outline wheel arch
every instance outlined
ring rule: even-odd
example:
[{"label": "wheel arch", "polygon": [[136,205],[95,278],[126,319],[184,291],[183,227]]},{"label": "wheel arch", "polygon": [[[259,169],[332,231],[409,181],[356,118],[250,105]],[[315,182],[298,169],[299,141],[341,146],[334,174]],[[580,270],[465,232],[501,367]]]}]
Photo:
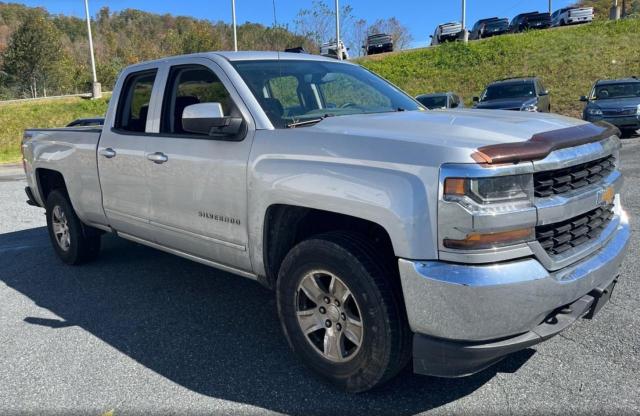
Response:
[{"label": "wheel arch", "polygon": [[60,189],[68,194],[68,189],[63,174],[56,170],[45,168],[37,168],[35,172],[37,187],[37,191],[43,206],[45,205],[49,195],[53,190]]},{"label": "wheel arch", "polygon": [[285,204],[272,204],[267,209],[263,226],[262,257],[265,272],[263,284],[271,288],[275,287],[279,270],[286,255],[296,244],[315,235],[318,235],[333,231],[342,231],[356,233],[367,237],[373,242],[382,258],[388,259],[392,267],[397,268],[396,256],[390,235],[382,225],[372,221],[341,213],[295,205]]}]

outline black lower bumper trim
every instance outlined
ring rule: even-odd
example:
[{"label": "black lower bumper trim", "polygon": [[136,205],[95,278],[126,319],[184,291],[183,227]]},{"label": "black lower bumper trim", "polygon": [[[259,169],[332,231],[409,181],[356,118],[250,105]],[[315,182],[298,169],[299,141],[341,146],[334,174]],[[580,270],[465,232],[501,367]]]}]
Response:
[{"label": "black lower bumper trim", "polygon": [[36,201],[30,187],[26,187],[25,189],[25,193],[26,193],[28,199],[27,199],[26,203],[31,206],[40,207],[40,206]]},{"label": "black lower bumper trim", "polygon": [[542,323],[529,332],[513,337],[493,341],[475,342],[451,341],[414,333],[413,344],[414,372],[419,374],[442,377],[464,377],[478,372],[498,362],[510,354],[524,349],[544,341],[558,334],[577,320],[585,316],[589,318],[607,302],[617,280],[614,280],[608,288],[603,290],[596,290],[572,303],[556,311]]}]

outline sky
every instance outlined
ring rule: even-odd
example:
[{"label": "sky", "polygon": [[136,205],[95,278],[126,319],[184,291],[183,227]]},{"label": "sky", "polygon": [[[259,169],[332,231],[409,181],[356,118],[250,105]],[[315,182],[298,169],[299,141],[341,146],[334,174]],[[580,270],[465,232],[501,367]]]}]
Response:
[{"label": "sky", "polygon": [[[409,29],[414,39],[413,47],[425,46],[430,40],[429,35],[433,33],[435,26],[441,23],[461,20],[461,0],[340,0],[341,5],[349,5],[353,7],[355,16],[371,22],[379,18],[396,17]],[[89,0],[90,10],[93,16],[104,5],[115,11],[127,8],[133,8],[156,13],[169,13],[175,15],[184,15],[216,21],[231,21],[231,0]],[[481,18],[497,16],[510,18],[522,12],[548,9],[548,0],[467,0],[467,27],[471,27],[475,21]],[[236,11],[238,24],[247,21],[273,25],[273,0],[236,0]],[[32,6],[43,6],[53,13],[59,13],[84,16],[84,0],[3,0],[17,2]],[[293,21],[299,10],[311,6],[313,0],[275,0],[278,24],[289,24],[293,28]],[[552,6],[554,10],[574,3],[576,0],[552,0]],[[332,5],[335,0],[324,0]]]}]

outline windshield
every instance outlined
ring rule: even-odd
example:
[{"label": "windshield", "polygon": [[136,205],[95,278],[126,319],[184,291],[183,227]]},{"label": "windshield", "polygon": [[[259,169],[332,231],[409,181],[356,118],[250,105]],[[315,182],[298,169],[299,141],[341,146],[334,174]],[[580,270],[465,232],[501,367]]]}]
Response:
[{"label": "windshield", "polygon": [[427,96],[425,97],[418,97],[417,100],[422,104],[429,109],[446,108],[447,106],[447,96]]},{"label": "windshield", "polygon": [[508,26],[508,22],[503,20],[495,20],[497,21],[492,21],[488,22],[485,24],[485,28],[490,29],[500,29]]},{"label": "windshield", "polygon": [[326,117],[358,114],[421,110],[422,108],[411,98],[387,82],[359,66],[348,64],[319,61],[271,60],[262,61],[241,61],[232,63],[254,95],[273,124],[277,128],[285,128],[296,123],[320,119]]},{"label": "windshield", "polygon": [[640,97],[640,82],[628,82],[624,83],[608,84],[600,86],[596,86],[593,96],[595,100],[614,99],[625,98]]},{"label": "windshield", "polygon": [[481,101],[495,100],[500,99],[519,98],[532,97],[536,96],[533,82],[521,82],[517,83],[507,83],[491,85],[486,89],[481,98]]}]

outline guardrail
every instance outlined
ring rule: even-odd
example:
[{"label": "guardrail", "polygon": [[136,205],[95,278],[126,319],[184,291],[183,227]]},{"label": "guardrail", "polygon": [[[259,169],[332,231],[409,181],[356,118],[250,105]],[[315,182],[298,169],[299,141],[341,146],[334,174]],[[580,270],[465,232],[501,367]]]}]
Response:
[{"label": "guardrail", "polygon": [[[4,104],[26,102],[30,102],[43,100],[58,99],[68,98],[72,97],[91,98],[92,94],[90,93],[81,93],[79,94],[71,94],[65,95],[51,96],[32,98],[15,99],[5,100],[0,100],[0,105]],[[109,91],[104,91],[102,95],[109,95],[112,93]]]}]

